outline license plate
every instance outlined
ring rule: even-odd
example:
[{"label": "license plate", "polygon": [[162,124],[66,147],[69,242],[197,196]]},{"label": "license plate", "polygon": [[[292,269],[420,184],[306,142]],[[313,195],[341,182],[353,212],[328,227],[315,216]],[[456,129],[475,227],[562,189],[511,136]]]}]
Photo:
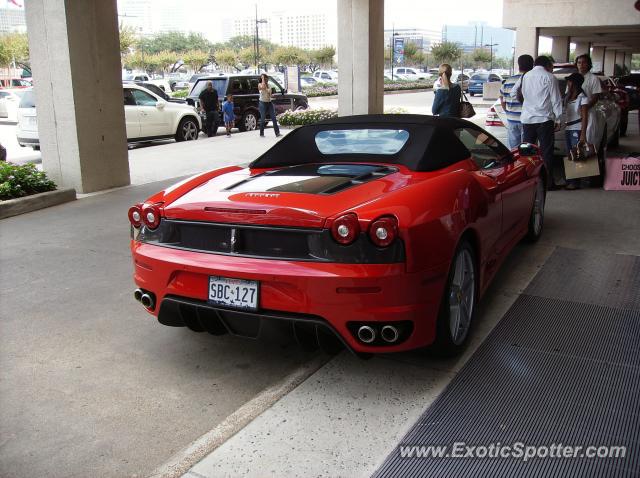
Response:
[{"label": "license plate", "polygon": [[255,281],[214,276],[210,276],[208,297],[210,303],[227,307],[254,310],[258,309],[259,281]]}]

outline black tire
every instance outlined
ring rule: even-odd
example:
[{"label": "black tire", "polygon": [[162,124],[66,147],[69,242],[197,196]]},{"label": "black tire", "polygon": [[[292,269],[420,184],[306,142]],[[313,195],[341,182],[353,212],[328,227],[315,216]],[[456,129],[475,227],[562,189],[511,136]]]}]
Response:
[{"label": "black tire", "polygon": [[[431,349],[438,356],[453,356],[458,355],[464,350],[473,322],[476,307],[478,286],[477,285],[478,277],[476,255],[472,246],[468,240],[463,239],[458,246],[453,256],[438,316],[436,327],[436,339]],[[455,281],[462,281],[466,276],[457,277],[460,265],[464,270],[470,271],[470,283],[456,284]],[[463,301],[461,299],[465,294],[464,289],[472,295]],[[454,336],[453,329],[457,330],[458,335]],[[462,302],[453,304],[452,299]],[[463,320],[463,314],[467,317]],[[470,299],[471,305],[467,304]]]},{"label": "black tire", "polygon": [[245,112],[239,124],[237,125],[240,131],[251,131],[256,130],[259,126],[259,113],[252,110],[250,110]]},{"label": "black tire", "polygon": [[198,140],[199,129],[198,122],[194,117],[189,116],[182,119],[179,124],[176,133],[175,138],[177,142],[185,141]]},{"label": "black tire", "polygon": [[531,210],[527,235],[525,237],[526,242],[536,242],[541,237],[544,224],[544,210],[546,202],[546,187],[545,180],[541,174],[538,181]]}]

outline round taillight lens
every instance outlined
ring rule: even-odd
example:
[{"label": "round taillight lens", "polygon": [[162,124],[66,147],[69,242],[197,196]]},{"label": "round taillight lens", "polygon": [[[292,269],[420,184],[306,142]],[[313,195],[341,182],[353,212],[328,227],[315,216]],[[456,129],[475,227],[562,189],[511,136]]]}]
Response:
[{"label": "round taillight lens", "polygon": [[379,247],[385,247],[391,244],[396,238],[398,234],[398,222],[396,218],[391,216],[386,216],[375,220],[371,224],[369,230],[369,237],[374,244]]},{"label": "round taillight lens", "polygon": [[356,240],[360,232],[359,222],[355,213],[348,213],[334,220],[331,229],[332,236],[339,244],[346,245],[350,244]]},{"label": "round taillight lens", "polygon": [[142,222],[142,213],[140,205],[134,205],[129,209],[128,213],[128,217],[130,222],[135,228],[139,228],[141,226]]},{"label": "round taillight lens", "polygon": [[142,219],[145,225],[150,229],[155,229],[159,226],[160,222],[160,212],[158,206],[150,205],[152,206],[147,206],[142,209]]}]

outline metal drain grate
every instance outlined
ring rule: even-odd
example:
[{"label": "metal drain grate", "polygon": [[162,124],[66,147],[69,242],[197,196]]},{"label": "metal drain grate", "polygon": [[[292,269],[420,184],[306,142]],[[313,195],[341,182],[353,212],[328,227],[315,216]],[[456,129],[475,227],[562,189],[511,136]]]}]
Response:
[{"label": "metal drain grate", "polygon": [[640,310],[640,257],[635,256],[608,254],[564,248],[557,248],[540,271],[526,289],[525,293],[532,295],[613,307]]},{"label": "metal drain grate", "polygon": [[[629,287],[637,286],[639,266],[638,258],[631,256],[616,256],[594,260],[578,251],[563,249],[555,252],[530,285],[455,378],[401,441],[401,445],[452,445],[457,442],[478,445],[525,443],[529,445],[619,445],[627,447],[626,458],[589,459],[585,458],[538,458],[528,461],[510,458],[401,458],[398,447],[373,476],[380,477],[476,477],[574,476],[579,477],[640,476],[640,307]],[[584,302],[566,300],[575,289],[577,297],[591,299]],[[618,307],[592,304],[594,297],[603,297],[605,305],[615,303]],[[596,276],[615,278],[612,282],[592,278]],[[547,293],[553,297],[533,296],[534,292]]]}]

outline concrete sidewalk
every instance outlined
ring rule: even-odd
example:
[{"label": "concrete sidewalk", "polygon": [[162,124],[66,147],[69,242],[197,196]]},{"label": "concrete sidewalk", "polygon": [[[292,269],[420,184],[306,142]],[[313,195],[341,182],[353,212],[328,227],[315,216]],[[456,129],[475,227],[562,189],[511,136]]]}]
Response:
[{"label": "concrete sidewalk", "polygon": [[266,128],[264,137],[259,137],[259,130],[240,133],[235,132],[230,138],[223,134],[224,129],[220,128],[217,136],[209,138],[201,134],[198,140],[186,142],[151,143],[146,145],[134,146],[129,152],[129,158],[131,181],[131,185],[139,185],[171,178],[186,176],[221,167],[232,165],[245,165],[254,160],[292,130],[281,128],[282,137],[276,138],[272,128]]}]

